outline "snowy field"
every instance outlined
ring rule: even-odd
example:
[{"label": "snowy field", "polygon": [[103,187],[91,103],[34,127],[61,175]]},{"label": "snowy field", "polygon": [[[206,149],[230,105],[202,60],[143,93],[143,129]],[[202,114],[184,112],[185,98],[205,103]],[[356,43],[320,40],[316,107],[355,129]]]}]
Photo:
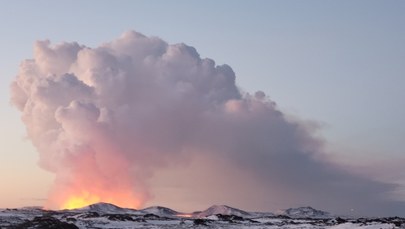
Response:
[{"label": "snowy field", "polygon": [[270,213],[258,213],[248,212],[226,206],[213,206],[205,211],[186,214],[177,212],[168,208],[160,207],[152,207],[141,210],[125,209],[113,205],[101,203],[89,206],[81,209],[57,211],[48,211],[37,208],[5,209],[0,210],[0,228],[60,228],[64,229],[105,228],[120,228],[124,229],[137,228],[240,228],[262,229],[267,228],[294,228],[298,229],[315,228],[329,228],[338,229],[355,228],[374,229],[405,228],[405,219],[396,217],[386,218],[344,218],[333,216],[326,212],[321,211],[308,207],[289,209],[277,215]]}]

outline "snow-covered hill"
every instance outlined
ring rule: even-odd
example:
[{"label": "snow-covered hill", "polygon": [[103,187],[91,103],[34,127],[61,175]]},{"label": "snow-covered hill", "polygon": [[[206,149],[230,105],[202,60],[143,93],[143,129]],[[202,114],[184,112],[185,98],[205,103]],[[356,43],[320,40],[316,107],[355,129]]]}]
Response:
[{"label": "snow-covered hill", "polygon": [[251,213],[238,209],[234,208],[224,205],[214,205],[201,212],[194,214],[193,213],[193,217],[198,218],[202,218],[210,216],[219,214],[224,215],[233,215],[243,217],[250,217],[251,215]]},{"label": "snow-covered hill", "polygon": [[320,210],[315,209],[311,207],[308,206],[306,207],[290,208],[280,212],[280,215],[285,215],[294,218],[328,218],[333,216],[328,212]]},{"label": "snow-covered hill", "polygon": [[134,209],[124,208],[122,208],[117,206],[109,203],[105,203],[101,202],[100,203],[92,204],[88,206],[81,208],[69,210],[66,211],[83,212],[96,212],[102,214],[108,214],[106,213],[115,214],[141,214],[143,213]]},{"label": "snow-covered hill", "polygon": [[140,210],[145,213],[153,214],[161,216],[175,216],[181,214],[183,214],[169,208],[158,206],[153,206]]}]

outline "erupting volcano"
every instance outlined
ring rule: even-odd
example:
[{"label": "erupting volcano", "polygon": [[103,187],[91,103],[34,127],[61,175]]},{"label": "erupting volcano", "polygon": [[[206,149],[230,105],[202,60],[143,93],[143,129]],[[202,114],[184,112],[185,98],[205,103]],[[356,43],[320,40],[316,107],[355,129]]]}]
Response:
[{"label": "erupting volcano", "polygon": [[22,119],[26,125],[28,135],[40,153],[39,166],[57,175],[46,204],[47,208],[68,209],[75,208],[102,201],[125,207],[137,208],[143,205],[150,195],[145,181],[153,174],[153,170],[181,157],[185,148],[195,143],[190,137],[196,133],[194,123],[200,119],[203,110],[210,111],[214,105],[220,105],[231,99],[240,99],[240,95],[234,83],[235,75],[229,66],[216,66],[211,59],[201,59],[195,49],[184,44],[170,45],[158,38],[150,38],[132,31],[124,34],[118,39],[96,48],[90,48],[74,43],[64,43],[51,46],[49,41],[39,41],[34,46],[34,58],[22,62],[18,75],[12,86],[12,101],[22,112]]},{"label": "erupting volcano", "polygon": [[[80,208],[94,203],[103,202],[111,203],[122,207],[135,208],[141,207],[147,197],[146,192],[137,192],[143,188],[141,187],[137,189],[137,184],[131,172],[129,163],[120,157],[120,154],[115,154],[109,151],[105,144],[99,152],[91,151],[80,152],[80,159],[76,160],[67,171],[60,169],[57,174],[57,178],[64,178],[56,180],[46,207],[50,208],[67,209]],[[119,152],[117,148],[114,152]],[[142,183],[138,182],[139,186]]]},{"label": "erupting volcano", "polygon": [[[183,196],[189,200],[199,199],[201,205],[218,201],[253,208],[267,209],[275,203],[280,208],[295,205],[312,205],[342,213],[354,207],[359,212],[368,212],[381,206],[396,210],[403,209],[403,202],[399,205],[386,197],[388,193],[393,193],[395,186],[365,178],[341,169],[327,160],[323,150],[324,141],[314,136],[319,126],[284,114],[264,92],[247,93],[236,87],[234,70],[228,65],[217,65],[212,59],[202,58],[193,47],[182,44],[169,44],[157,37],[148,37],[130,30],[117,39],[94,48],[84,46],[75,42],[53,45],[48,41],[35,42],[33,58],[22,62],[17,76],[11,86],[12,102],[21,112],[28,136],[39,153],[39,164],[42,168],[55,174],[55,180],[50,190],[45,207],[51,209],[73,209],[99,202],[107,202],[123,207],[140,208],[156,194],[151,189],[151,178],[165,168],[177,168],[193,162],[196,166],[171,179],[165,187],[172,192],[171,197],[182,196],[175,192],[189,191]],[[184,183],[180,182],[179,176],[187,176]],[[196,167],[204,168],[198,174]]]},{"label": "erupting volcano", "polygon": [[127,208],[131,208],[135,209],[140,207],[140,201],[136,200],[131,194],[124,194],[116,192],[109,196],[110,195],[97,195],[87,192],[83,192],[78,194],[74,194],[71,197],[63,198],[63,200],[67,200],[61,205],[60,209],[75,209],[85,207],[92,204],[102,202],[114,203],[116,205],[122,206]]}]

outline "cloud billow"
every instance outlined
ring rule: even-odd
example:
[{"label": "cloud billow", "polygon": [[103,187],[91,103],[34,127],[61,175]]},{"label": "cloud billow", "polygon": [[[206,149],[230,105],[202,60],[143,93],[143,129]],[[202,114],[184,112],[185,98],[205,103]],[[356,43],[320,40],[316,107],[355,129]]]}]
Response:
[{"label": "cloud billow", "polygon": [[154,175],[156,169],[170,166],[199,157],[218,158],[229,166],[245,171],[272,193],[268,198],[285,200],[288,204],[310,204],[340,212],[353,208],[358,209],[358,214],[399,214],[405,210],[403,203],[395,203],[387,199],[387,194],[395,189],[395,185],[378,182],[347,172],[322,159],[322,141],[314,137],[313,130],[306,123],[289,118],[261,91],[252,94],[240,92],[235,83],[235,74],[229,65],[216,65],[212,59],[202,59],[194,48],[183,44],[169,44],[159,38],[146,36],[130,30],[117,39],[94,48],[90,48],[76,43],[66,43],[51,45],[49,41],[38,41],[34,47],[34,58],[22,62],[19,72],[11,87],[12,102],[22,113],[22,119],[26,126],[28,135],[40,154],[40,166],[57,176],[50,192],[47,208],[62,208],[67,198],[78,195],[90,202],[103,201],[130,207],[140,207],[152,197],[151,188],[147,181]]}]

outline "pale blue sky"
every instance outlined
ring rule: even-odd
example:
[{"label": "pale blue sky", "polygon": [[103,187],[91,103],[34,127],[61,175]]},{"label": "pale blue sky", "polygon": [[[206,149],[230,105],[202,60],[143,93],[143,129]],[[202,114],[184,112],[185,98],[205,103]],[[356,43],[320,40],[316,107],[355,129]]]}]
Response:
[{"label": "pale blue sky", "polygon": [[[16,73],[21,60],[32,56],[32,47],[35,40],[49,39],[53,42],[74,41],[93,47],[112,39],[130,29],[152,36],[158,36],[171,43],[183,42],[196,48],[202,57],[212,58],[219,64],[230,64],[237,76],[237,83],[243,90],[251,92],[262,90],[274,100],[282,110],[301,118],[319,122],[323,125],[321,133],[329,143],[328,150],[336,154],[338,158],[351,164],[365,164],[383,159],[387,161],[405,161],[405,1],[351,1],[231,1],[37,1],[3,1],[0,5],[0,113],[0,180],[7,182],[7,188],[0,191],[0,204],[13,205],[36,204],[29,198],[44,198],[52,176],[36,167],[37,154],[28,140],[24,140],[24,128],[19,119],[19,113],[9,105],[9,85]],[[28,182],[40,183],[35,189]],[[24,178],[26,174],[30,175],[29,181]],[[5,199],[11,192],[15,195]],[[393,176],[397,181],[403,178]],[[30,188],[30,193],[23,190]],[[381,177],[392,177],[386,174]]]}]

